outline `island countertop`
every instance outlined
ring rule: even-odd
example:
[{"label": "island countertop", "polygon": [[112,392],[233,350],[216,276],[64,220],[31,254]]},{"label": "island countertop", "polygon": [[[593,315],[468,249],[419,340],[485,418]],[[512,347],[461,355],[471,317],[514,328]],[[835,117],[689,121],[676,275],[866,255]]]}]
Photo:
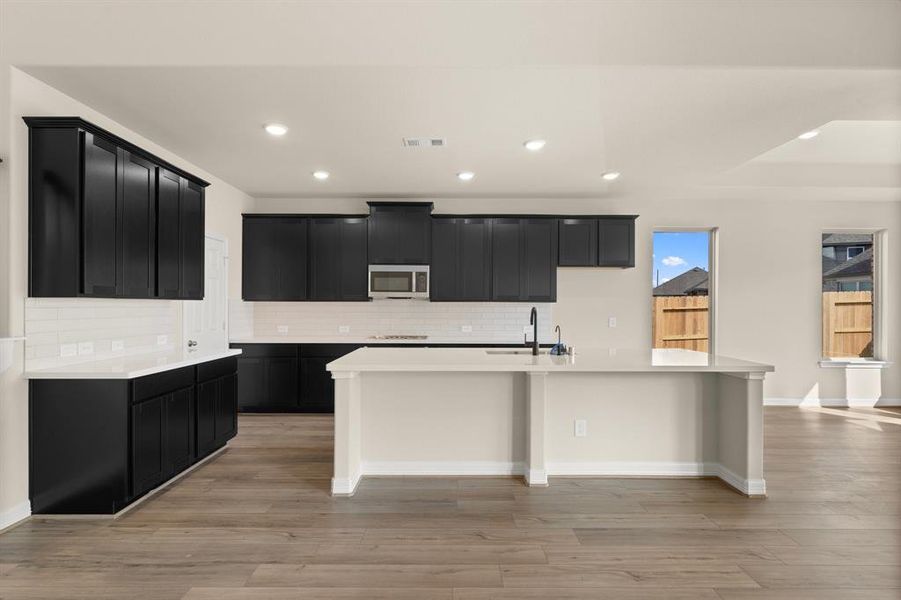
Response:
[{"label": "island countertop", "polygon": [[681,349],[588,349],[579,351],[573,356],[551,356],[545,351],[534,357],[528,349],[442,348],[391,348],[365,347],[357,350],[328,364],[326,368],[333,373],[352,372],[568,372],[576,373],[617,372],[765,373],[774,371],[774,366],[735,358]]}]

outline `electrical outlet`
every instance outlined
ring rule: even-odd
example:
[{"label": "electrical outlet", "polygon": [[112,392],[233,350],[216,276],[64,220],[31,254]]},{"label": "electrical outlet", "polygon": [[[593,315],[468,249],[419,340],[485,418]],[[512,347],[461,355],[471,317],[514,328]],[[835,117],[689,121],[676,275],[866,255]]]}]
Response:
[{"label": "electrical outlet", "polygon": [[608,355],[611,357],[613,357],[617,355],[617,349],[615,348],[609,348],[608,351]]},{"label": "electrical outlet", "polygon": [[70,343],[66,344],[60,344],[60,357],[70,357],[78,355],[78,344],[74,343]]},{"label": "electrical outlet", "polygon": [[78,355],[88,355],[93,354],[94,350],[93,342],[78,342],[77,349]]},{"label": "electrical outlet", "polygon": [[610,316],[612,317],[608,317],[608,327],[611,328],[616,328],[617,326],[617,318],[614,316]]},{"label": "electrical outlet", "polygon": [[281,335],[287,335],[289,331],[289,327],[285,325],[278,325],[277,328],[277,332]]},{"label": "electrical outlet", "polygon": [[120,351],[124,350],[124,341],[122,340],[113,340],[111,343],[111,350],[114,352]]},{"label": "electrical outlet", "polygon": [[574,437],[587,437],[587,420],[582,419],[578,419],[574,421]]},{"label": "electrical outlet", "polygon": [[338,333],[345,334],[350,332],[350,326],[346,325],[339,325],[338,329]]},{"label": "electrical outlet", "polygon": [[160,346],[164,346],[168,344],[168,336],[166,335],[158,335],[157,338],[157,345]]},{"label": "electrical outlet", "polygon": [[472,325],[462,325],[460,330],[464,333],[471,333],[473,330]]}]

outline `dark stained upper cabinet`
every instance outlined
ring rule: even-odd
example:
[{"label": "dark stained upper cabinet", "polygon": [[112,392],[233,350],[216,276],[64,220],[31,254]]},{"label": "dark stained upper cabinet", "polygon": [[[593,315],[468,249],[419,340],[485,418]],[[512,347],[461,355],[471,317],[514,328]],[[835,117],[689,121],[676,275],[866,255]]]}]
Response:
[{"label": "dark stained upper cabinet", "polygon": [[544,217],[526,218],[492,218],[492,299],[498,301],[517,301],[556,302],[556,270],[558,259],[558,242],[557,219]]},{"label": "dark stained upper cabinet", "polygon": [[465,217],[449,218],[436,217],[432,219],[432,256],[430,272],[431,293],[429,298],[434,301],[485,301],[491,298],[491,226],[489,218],[469,218]]},{"label": "dark stained upper cabinet", "polygon": [[368,273],[367,250],[367,217],[316,217],[310,219],[310,254],[309,258],[310,280],[310,300],[319,301],[368,301],[367,277]]},{"label": "dark stained upper cabinet", "polygon": [[599,228],[598,233],[598,266],[622,267],[626,268],[635,266],[635,221],[637,217],[633,216],[602,217],[598,219]]},{"label": "dark stained upper cabinet", "polygon": [[597,238],[598,232],[598,223],[596,218],[560,218],[559,223],[559,266],[597,266],[598,246]]},{"label": "dark stained upper cabinet", "polygon": [[392,203],[370,202],[370,214],[368,232],[368,264],[409,264],[414,265],[430,263],[431,238],[431,219],[432,203]]},{"label": "dark stained upper cabinet", "polygon": [[242,296],[244,300],[295,301],[308,299],[307,279],[308,273],[308,219],[304,217],[244,216],[243,231]]},{"label": "dark stained upper cabinet", "polygon": [[571,218],[567,217],[559,219],[559,266],[612,267],[634,267],[634,232],[636,216],[620,216],[589,217]]},{"label": "dark stained upper cabinet", "polygon": [[[77,117],[24,117],[29,129],[29,297],[56,297],[203,298],[204,190],[207,183],[121,138]],[[176,183],[179,190],[177,197],[173,195]],[[187,198],[178,208],[183,195]]]}]

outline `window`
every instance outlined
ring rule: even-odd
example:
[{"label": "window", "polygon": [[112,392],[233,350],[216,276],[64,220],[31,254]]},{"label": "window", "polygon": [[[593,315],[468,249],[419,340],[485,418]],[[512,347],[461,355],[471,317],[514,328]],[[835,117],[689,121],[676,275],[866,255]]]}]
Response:
[{"label": "window", "polygon": [[[875,269],[876,236],[872,233],[856,233],[826,232],[822,236],[822,354],[825,359],[872,359],[875,355],[874,347],[877,300]],[[833,248],[831,257],[828,248]]]},{"label": "window", "polygon": [[667,230],[653,232],[652,324],[653,348],[664,349],[674,348],[707,352],[712,352],[712,312],[711,297],[713,289],[711,271],[714,230]]}]

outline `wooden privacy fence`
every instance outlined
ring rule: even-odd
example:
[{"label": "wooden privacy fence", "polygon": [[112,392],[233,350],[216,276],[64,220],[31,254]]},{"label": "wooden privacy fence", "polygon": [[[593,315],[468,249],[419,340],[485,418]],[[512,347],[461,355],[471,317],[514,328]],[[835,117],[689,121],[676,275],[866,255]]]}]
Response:
[{"label": "wooden privacy fence", "polygon": [[652,323],[654,348],[680,348],[705,352],[709,351],[709,296],[659,296],[653,298],[653,316]]},{"label": "wooden privacy fence", "polygon": [[873,335],[872,330],[873,318],[872,291],[854,291],[852,292],[822,292],[823,329],[822,334],[823,356],[828,358],[841,357],[873,357]]}]

